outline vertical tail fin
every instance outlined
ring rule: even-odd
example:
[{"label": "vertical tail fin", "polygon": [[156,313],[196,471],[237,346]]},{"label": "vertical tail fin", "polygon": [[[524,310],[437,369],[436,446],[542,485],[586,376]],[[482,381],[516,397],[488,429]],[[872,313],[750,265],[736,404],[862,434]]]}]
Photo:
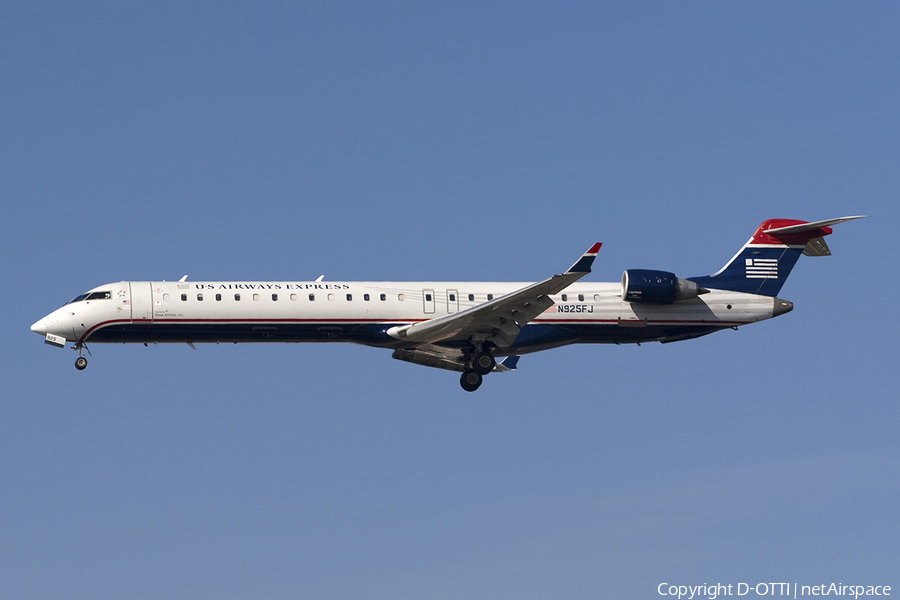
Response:
[{"label": "vertical tail fin", "polygon": [[853,216],[814,222],[780,219],[770,219],[761,224],[750,239],[725,267],[711,276],[688,278],[703,287],[758,294],[776,297],[801,254],[809,256],[829,256],[830,251],[823,238],[832,233],[830,226],[863,217]]}]

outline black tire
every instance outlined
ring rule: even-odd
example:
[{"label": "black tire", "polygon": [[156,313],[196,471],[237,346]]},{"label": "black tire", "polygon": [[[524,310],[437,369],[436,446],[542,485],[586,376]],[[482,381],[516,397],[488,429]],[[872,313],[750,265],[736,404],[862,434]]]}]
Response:
[{"label": "black tire", "polygon": [[86,358],[82,357],[78,357],[75,362],[75,365],[76,369],[80,370],[84,370],[86,367],[88,362]]},{"label": "black tire", "polygon": [[472,370],[467,370],[461,375],[460,383],[463,389],[468,392],[473,392],[477,390],[482,383],[483,379],[482,375]]},{"label": "black tire", "polygon": [[474,356],[471,362],[471,368],[477,373],[481,375],[485,375],[491,372],[497,364],[493,356],[487,352],[480,352]]}]

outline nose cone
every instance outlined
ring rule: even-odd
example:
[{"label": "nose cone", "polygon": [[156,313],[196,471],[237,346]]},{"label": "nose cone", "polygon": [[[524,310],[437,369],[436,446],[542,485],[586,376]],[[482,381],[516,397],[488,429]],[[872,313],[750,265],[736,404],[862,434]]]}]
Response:
[{"label": "nose cone", "polygon": [[42,319],[34,323],[31,327],[31,331],[41,335],[46,335],[47,332],[46,319]]},{"label": "nose cone", "polygon": [[793,303],[789,301],[774,298],[773,317],[776,317],[791,311],[793,308]]}]

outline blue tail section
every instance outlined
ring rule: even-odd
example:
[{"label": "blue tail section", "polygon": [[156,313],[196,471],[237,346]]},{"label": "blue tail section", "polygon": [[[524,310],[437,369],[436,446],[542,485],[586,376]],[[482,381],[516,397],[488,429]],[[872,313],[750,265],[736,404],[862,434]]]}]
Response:
[{"label": "blue tail section", "polygon": [[749,293],[775,297],[780,291],[784,283],[803,251],[803,247],[761,247],[747,244],[720,272],[710,276],[687,278],[702,287]]},{"label": "blue tail section", "polygon": [[863,217],[853,216],[810,223],[796,220],[772,219],[762,223],[751,238],[723,269],[711,276],[687,278],[702,287],[757,294],[775,297],[778,293],[802,253],[811,256],[828,256],[830,252],[823,238],[832,233],[831,225]]}]

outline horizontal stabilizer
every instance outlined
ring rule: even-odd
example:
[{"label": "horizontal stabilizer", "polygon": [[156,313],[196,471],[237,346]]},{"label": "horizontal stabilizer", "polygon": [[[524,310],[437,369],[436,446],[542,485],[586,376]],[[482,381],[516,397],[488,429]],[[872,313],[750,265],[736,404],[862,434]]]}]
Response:
[{"label": "horizontal stabilizer", "polygon": [[815,230],[821,228],[862,218],[865,218],[865,215],[859,215],[832,219],[808,223],[765,230],[766,235],[777,236],[780,234],[789,234],[798,233]]}]

